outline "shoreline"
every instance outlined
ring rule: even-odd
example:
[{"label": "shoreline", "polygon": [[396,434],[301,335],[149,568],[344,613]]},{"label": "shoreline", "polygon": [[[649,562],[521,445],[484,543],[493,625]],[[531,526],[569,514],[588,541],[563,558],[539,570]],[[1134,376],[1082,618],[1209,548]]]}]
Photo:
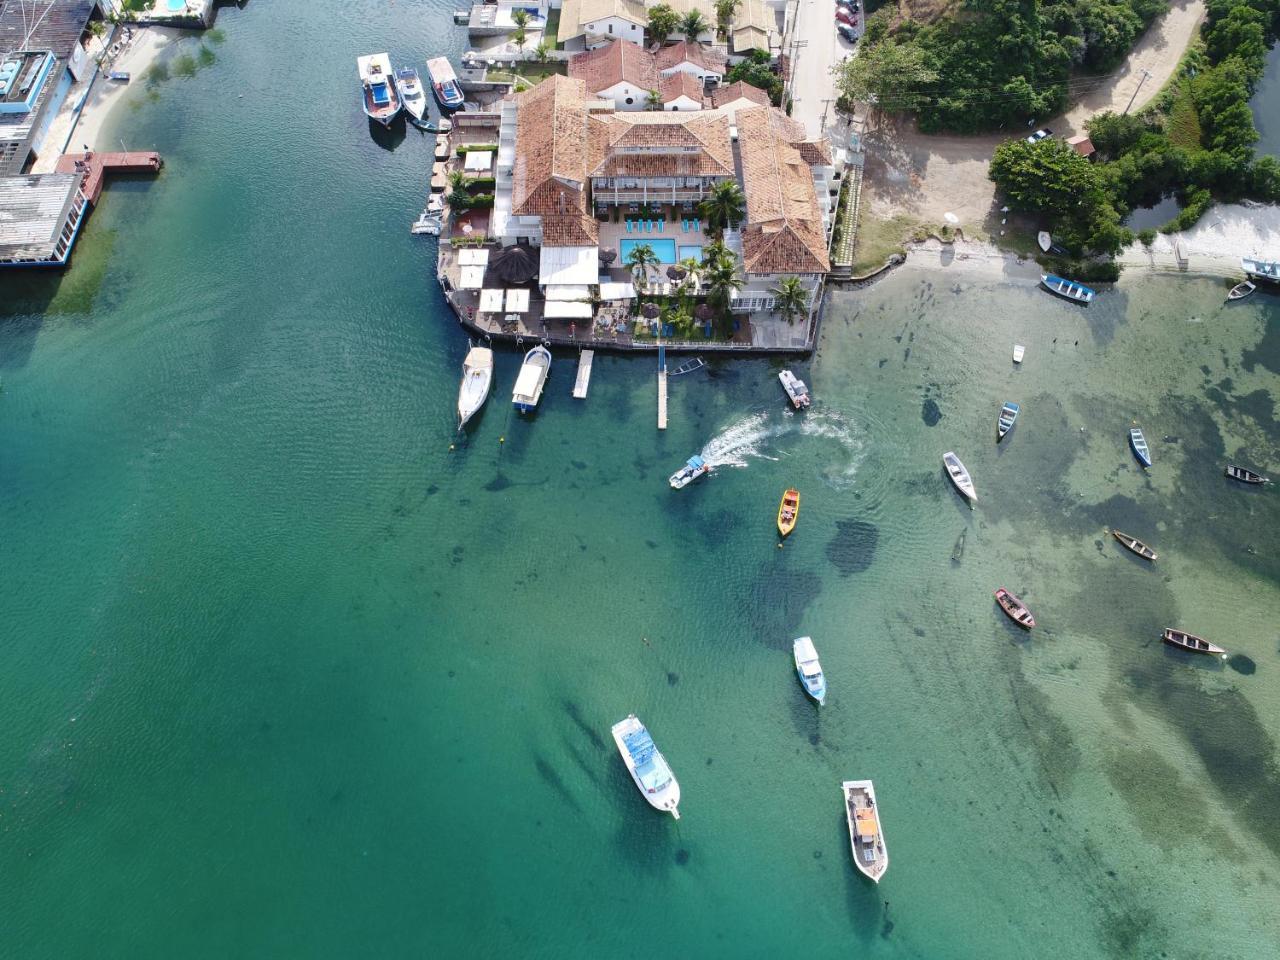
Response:
[{"label": "shoreline", "polygon": [[[134,84],[145,82],[145,73],[172,44],[191,32],[175,28],[145,26],[133,28],[134,33],[126,48],[112,60],[102,65],[69,136],[68,149],[86,144],[91,150],[111,149],[111,145],[101,142],[110,128],[109,122],[126,98],[126,93]],[[132,75],[130,83],[119,83],[108,80],[106,74],[110,71],[125,71]]]}]

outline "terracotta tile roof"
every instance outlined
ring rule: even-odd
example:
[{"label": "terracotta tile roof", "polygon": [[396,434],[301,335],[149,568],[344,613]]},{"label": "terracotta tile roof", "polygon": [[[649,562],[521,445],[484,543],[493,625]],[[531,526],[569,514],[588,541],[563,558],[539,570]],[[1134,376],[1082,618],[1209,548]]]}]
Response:
[{"label": "terracotta tile roof", "polygon": [[692,43],[685,40],[664,47],[655,54],[659,72],[670,70],[687,61],[707,70],[723,75],[727,68],[727,59],[717,51],[696,42]]},{"label": "terracotta tile roof", "polygon": [[705,84],[689,73],[681,71],[661,79],[659,89],[663,105],[685,95],[701,105],[705,99]]},{"label": "terracotta tile roof", "polygon": [[770,106],[771,102],[767,92],[759,88],[742,81],[739,81],[714,89],[711,95],[713,106],[717,108],[745,99],[762,106]]},{"label": "terracotta tile roof", "polygon": [[[556,75],[513,98],[517,106],[515,158],[512,175],[512,211],[514,215],[543,217],[544,237],[550,220],[577,222],[586,212],[587,115],[585,104],[586,91],[584,81]],[[571,233],[580,228],[571,226],[567,228]]]},{"label": "terracotta tile roof", "polygon": [[731,34],[734,52],[738,53],[751,49],[769,50],[769,38],[777,35],[777,20],[775,11],[762,0],[744,0],[734,14]]},{"label": "terracotta tile roof", "polygon": [[750,274],[823,273],[830,269],[821,217],[809,164],[787,136],[796,132],[794,122],[774,108],[754,107],[738,111],[736,116],[747,216],[742,231],[744,271]]},{"label": "terracotta tile roof", "polygon": [[648,16],[645,4],[640,0],[580,0],[579,21],[582,25],[610,17],[615,17],[646,26],[648,21]]},{"label": "terracotta tile roof", "polygon": [[548,247],[567,246],[592,246],[598,244],[598,224],[596,220],[582,212],[569,215],[544,216],[542,222],[542,246]]},{"label": "terracotta tile roof", "polygon": [[610,88],[624,81],[644,90],[658,89],[659,81],[653,55],[639,45],[623,40],[617,40],[600,48],[577,54],[570,58],[568,65],[568,77],[585,81],[587,91],[594,94]]},{"label": "terracotta tile roof", "polygon": [[619,176],[645,177],[684,176],[734,177],[734,163],[727,115],[707,112],[622,112],[590,115],[590,148],[589,175],[602,177]]}]

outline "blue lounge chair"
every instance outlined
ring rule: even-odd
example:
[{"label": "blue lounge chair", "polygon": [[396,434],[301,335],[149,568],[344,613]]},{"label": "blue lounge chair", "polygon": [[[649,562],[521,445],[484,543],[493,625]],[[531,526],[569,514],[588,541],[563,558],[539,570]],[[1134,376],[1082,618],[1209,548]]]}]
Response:
[{"label": "blue lounge chair", "polygon": [[689,228],[689,224],[687,219],[682,219],[682,232],[687,233]]},{"label": "blue lounge chair", "polygon": [[626,223],[626,232],[631,234],[632,230],[632,222],[629,218],[625,221]]},{"label": "blue lounge chair", "polygon": [[657,223],[658,232],[664,232],[664,227],[665,221],[659,220]]}]

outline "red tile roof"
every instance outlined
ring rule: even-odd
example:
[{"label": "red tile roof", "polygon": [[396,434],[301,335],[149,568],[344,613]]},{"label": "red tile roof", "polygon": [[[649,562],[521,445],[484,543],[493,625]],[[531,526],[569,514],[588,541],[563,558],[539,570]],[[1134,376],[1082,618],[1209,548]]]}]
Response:
[{"label": "red tile roof", "polygon": [[645,90],[658,89],[659,79],[654,56],[638,44],[623,40],[617,40],[600,48],[577,54],[569,59],[567,76],[585,81],[588,92],[595,94],[612,87],[624,81]]},{"label": "red tile roof", "polygon": [[662,48],[656,53],[656,62],[659,72],[670,70],[687,61],[708,71],[723,75],[727,68],[727,60],[721,53],[699,43],[685,40]]}]

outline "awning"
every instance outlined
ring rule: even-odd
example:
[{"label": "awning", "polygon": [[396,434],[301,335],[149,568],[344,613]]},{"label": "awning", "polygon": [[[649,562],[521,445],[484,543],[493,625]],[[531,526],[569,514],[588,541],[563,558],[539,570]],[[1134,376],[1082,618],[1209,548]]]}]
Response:
[{"label": "awning", "polygon": [[489,172],[492,162],[493,152],[489,151],[477,151],[473,150],[467,152],[464,167],[465,171],[474,173],[477,172]]},{"label": "awning", "polygon": [[608,282],[600,284],[600,299],[607,301],[635,299],[636,293],[633,283],[625,282]]},{"label": "awning", "polygon": [[506,292],[506,309],[508,313],[524,313],[528,312],[529,306],[529,291],[526,289],[508,289]]},{"label": "awning", "polygon": [[479,309],[480,312],[489,313],[497,313],[503,311],[504,290],[490,288],[481,290]]},{"label": "awning", "polygon": [[560,284],[572,284],[589,285],[598,281],[598,246],[566,247],[553,247],[543,246],[540,252],[539,282],[543,285]]},{"label": "awning", "polygon": [[485,270],[484,266],[464,266],[460,268],[460,280],[458,285],[459,289],[472,290],[480,290],[483,286],[483,282]]},{"label": "awning", "polygon": [[545,290],[545,299],[549,301],[554,300],[562,301],[585,300],[590,299],[590,288],[585,285],[573,285],[557,284],[547,286]]},{"label": "awning", "polygon": [[590,303],[578,301],[547,301],[544,306],[543,315],[548,318],[573,318],[590,319],[592,315],[592,307]]},{"label": "awning", "polygon": [[464,247],[459,250],[458,257],[458,263],[463,266],[479,266],[483,267],[487,265],[490,252],[489,248],[477,247]]}]

